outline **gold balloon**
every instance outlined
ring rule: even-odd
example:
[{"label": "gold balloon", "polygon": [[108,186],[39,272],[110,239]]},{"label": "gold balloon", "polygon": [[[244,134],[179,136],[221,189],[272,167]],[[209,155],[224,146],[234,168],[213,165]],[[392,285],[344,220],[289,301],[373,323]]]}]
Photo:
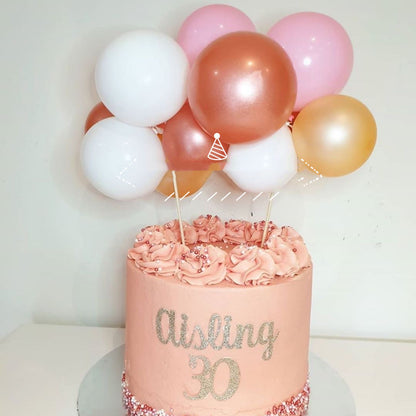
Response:
[{"label": "gold balloon", "polygon": [[[175,171],[177,180],[178,190],[179,197],[188,196],[193,194],[201,188],[210,176],[212,172],[211,170],[205,170],[203,171]],[[168,171],[164,176],[158,186],[157,189],[158,192],[166,196],[171,195],[174,191],[173,179],[171,171]]]},{"label": "gold balloon", "polygon": [[372,152],[376,142],[377,130],[374,118],[366,106],[359,101],[351,97],[342,95],[330,95],[315,100],[303,108],[295,120],[293,127],[293,139],[297,155],[308,168],[316,173],[329,177],[340,176],[350,173],[359,168],[368,158]]}]

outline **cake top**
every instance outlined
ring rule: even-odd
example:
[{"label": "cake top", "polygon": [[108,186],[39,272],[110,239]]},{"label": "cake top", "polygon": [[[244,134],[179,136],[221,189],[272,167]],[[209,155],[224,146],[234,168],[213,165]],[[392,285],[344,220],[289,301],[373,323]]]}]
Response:
[{"label": "cake top", "polygon": [[199,217],[190,224],[183,222],[186,246],[181,243],[179,220],[173,220],[163,225],[147,226],[137,235],[134,246],[128,253],[128,257],[139,269],[148,274],[168,278],[175,278],[184,283],[197,286],[215,285],[225,281],[236,285],[247,286],[267,285],[279,279],[292,278],[311,265],[309,254],[301,236],[291,227],[278,227],[270,222],[263,247],[260,247],[266,221],[252,223],[244,220],[233,220],[223,223],[218,216],[207,215]]}]

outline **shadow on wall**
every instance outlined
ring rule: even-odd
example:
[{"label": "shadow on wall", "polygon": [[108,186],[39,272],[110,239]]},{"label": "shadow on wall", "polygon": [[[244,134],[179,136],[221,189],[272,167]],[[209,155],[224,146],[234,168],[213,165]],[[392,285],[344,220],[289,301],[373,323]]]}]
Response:
[{"label": "shadow on wall", "polygon": [[[125,317],[125,281],[124,277],[126,274],[126,254],[129,243],[127,239],[122,236],[123,244],[117,244],[118,238],[114,240],[114,244],[109,247],[102,257],[101,264],[86,264],[86,269],[91,268],[95,272],[86,275],[81,269],[74,280],[72,297],[74,307],[78,321],[84,325],[97,326],[120,327],[124,327]],[[84,262],[88,263],[89,259],[85,257]]]}]

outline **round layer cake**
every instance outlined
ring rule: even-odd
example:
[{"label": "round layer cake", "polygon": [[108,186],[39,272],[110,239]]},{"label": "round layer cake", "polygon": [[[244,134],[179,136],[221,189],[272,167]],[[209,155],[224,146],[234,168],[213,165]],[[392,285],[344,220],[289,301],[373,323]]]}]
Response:
[{"label": "round layer cake", "polygon": [[308,373],[308,357],[312,270],[309,255],[301,237],[290,227],[277,227],[271,223],[264,234],[264,222],[254,224],[244,221],[221,222],[218,217],[206,216],[195,220],[192,225],[184,224],[186,245],[181,244],[178,221],[163,225],[144,228],[137,237],[134,248],[129,251],[127,266],[127,294],[125,372],[123,379],[124,402],[129,415],[226,416],[301,415],[306,413],[309,398]]}]

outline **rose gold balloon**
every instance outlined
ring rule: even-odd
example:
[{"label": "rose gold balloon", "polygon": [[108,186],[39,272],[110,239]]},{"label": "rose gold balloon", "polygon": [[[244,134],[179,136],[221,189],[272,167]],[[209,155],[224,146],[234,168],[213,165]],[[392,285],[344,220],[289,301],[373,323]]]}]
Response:
[{"label": "rose gold balloon", "polygon": [[[221,161],[221,156],[219,152],[222,145],[225,153],[228,149],[229,145],[223,144],[219,144],[219,151],[211,151],[214,144],[214,138],[210,136],[204,131],[195,120],[193,116],[188,103],[186,103],[176,115],[166,122],[163,134],[162,145],[169,170],[222,170],[225,164],[225,160]],[[224,159],[227,154],[224,153]]]},{"label": "rose gold balloon", "polygon": [[[175,171],[177,180],[179,197],[183,197],[186,193],[188,196],[193,194],[201,188],[209,177],[213,171],[205,170],[203,171]],[[158,192],[166,196],[170,195],[174,192],[173,179],[171,171],[168,171],[162,179],[160,183],[157,188]]]},{"label": "rose gold balloon", "polygon": [[205,48],[198,57],[190,72],[188,86],[188,98],[191,109],[196,120],[211,136],[218,132],[223,142],[232,144],[256,140],[270,135],[279,129],[290,117],[296,97],[296,76],[290,59],[281,46],[267,36],[251,32],[234,32],[226,35],[214,41]]},{"label": "rose gold balloon", "polygon": [[84,131],[85,133],[95,124],[103,119],[111,117],[114,117],[112,113],[106,108],[102,102],[97,103],[90,112],[88,116],[85,124]]},{"label": "rose gold balloon", "polygon": [[377,130],[375,121],[371,113],[366,106],[359,101],[351,97],[342,95],[329,95],[313,101],[301,110],[293,125],[293,139],[297,154],[311,170],[324,176],[341,176],[352,172],[360,167],[368,158],[372,152],[376,142]]}]

